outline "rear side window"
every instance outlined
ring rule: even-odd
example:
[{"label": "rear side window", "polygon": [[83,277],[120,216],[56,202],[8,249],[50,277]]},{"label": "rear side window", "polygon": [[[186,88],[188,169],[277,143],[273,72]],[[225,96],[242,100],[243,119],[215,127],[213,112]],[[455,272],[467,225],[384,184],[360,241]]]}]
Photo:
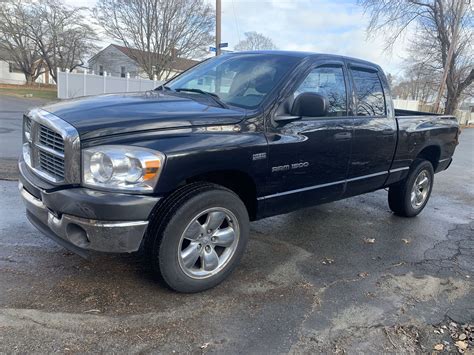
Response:
[{"label": "rear side window", "polygon": [[324,96],[328,99],[329,103],[328,113],[327,116],[346,116],[346,94],[343,69],[339,66],[335,67],[319,67],[312,70],[297,89],[295,93],[295,97],[299,94],[306,92],[316,93]]},{"label": "rear side window", "polygon": [[384,116],[386,111],[384,95],[381,83],[377,73],[360,69],[351,69],[351,71],[354,83],[357,100],[357,109],[356,111],[358,116]]}]

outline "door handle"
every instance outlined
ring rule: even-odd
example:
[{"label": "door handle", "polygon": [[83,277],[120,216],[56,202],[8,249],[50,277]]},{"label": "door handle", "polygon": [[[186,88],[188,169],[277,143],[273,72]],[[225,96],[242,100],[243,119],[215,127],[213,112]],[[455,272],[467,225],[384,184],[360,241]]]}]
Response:
[{"label": "door handle", "polygon": [[350,132],[342,132],[334,135],[335,140],[341,141],[346,140],[350,140],[352,137],[352,133]]},{"label": "door handle", "polygon": [[396,130],[390,129],[384,129],[382,132],[383,135],[393,135],[395,131]]}]

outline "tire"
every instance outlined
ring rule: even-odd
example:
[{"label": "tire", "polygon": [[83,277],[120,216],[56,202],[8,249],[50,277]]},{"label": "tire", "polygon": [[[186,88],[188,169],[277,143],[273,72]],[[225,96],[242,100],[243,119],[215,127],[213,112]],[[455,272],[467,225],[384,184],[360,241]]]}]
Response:
[{"label": "tire", "polygon": [[207,183],[196,183],[182,188],[173,193],[152,217],[150,230],[147,234],[145,245],[151,258],[151,264],[154,274],[164,281],[166,285],[175,291],[189,293],[199,292],[216,286],[229,276],[238,264],[244,252],[248,240],[249,230],[249,217],[245,205],[235,193],[221,186]]},{"label": "tire", "polygon": [[[409,174],[405,179],[389,188],[388,199],[390,209],[397,215],[407,217],[413,217],[419,214],[425,207],[430,197],[434,180],[434,170],[432,165],[429,161],[421,159],[416,159],[410,168]],[[422,188],[420,183],[424,181],[424,178],[428,179],[426,184]],[[415,184],[417,184],[418,188],[415,192]],[[412,195],[413,194],[414,199],[412,202]]]}]

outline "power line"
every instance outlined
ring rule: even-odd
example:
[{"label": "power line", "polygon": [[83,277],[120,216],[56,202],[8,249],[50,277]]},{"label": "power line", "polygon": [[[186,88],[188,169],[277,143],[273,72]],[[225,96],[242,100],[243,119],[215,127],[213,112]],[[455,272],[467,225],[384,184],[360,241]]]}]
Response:
[{"label": "power line", "polygon": [[237,19],[236,14],[234,3],[234,0],[231,0],[232,4],[234,19],[235,24],[238,38],[239,42],[241,41],[240,32],[240,30]]}]

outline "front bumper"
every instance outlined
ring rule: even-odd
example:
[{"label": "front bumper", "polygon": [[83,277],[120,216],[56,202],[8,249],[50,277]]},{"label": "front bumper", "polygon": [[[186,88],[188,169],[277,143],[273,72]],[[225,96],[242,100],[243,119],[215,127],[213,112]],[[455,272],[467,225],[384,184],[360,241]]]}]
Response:
[{"label": "front bumper", "polygon": [[117,253],[135,252],[139,249],[148,225],[148,216],[160,198],[149,196],[131,195],[116,193],[104,193],[82,188],[70,188],[61,190],[47,189],[45,185],[40,186],[36,176],[32,175],[23,162],[20,162],[20,175],[19,190],[27,211],[27,217],[36,228],[62,246],[86,258],[89,250]]}]

